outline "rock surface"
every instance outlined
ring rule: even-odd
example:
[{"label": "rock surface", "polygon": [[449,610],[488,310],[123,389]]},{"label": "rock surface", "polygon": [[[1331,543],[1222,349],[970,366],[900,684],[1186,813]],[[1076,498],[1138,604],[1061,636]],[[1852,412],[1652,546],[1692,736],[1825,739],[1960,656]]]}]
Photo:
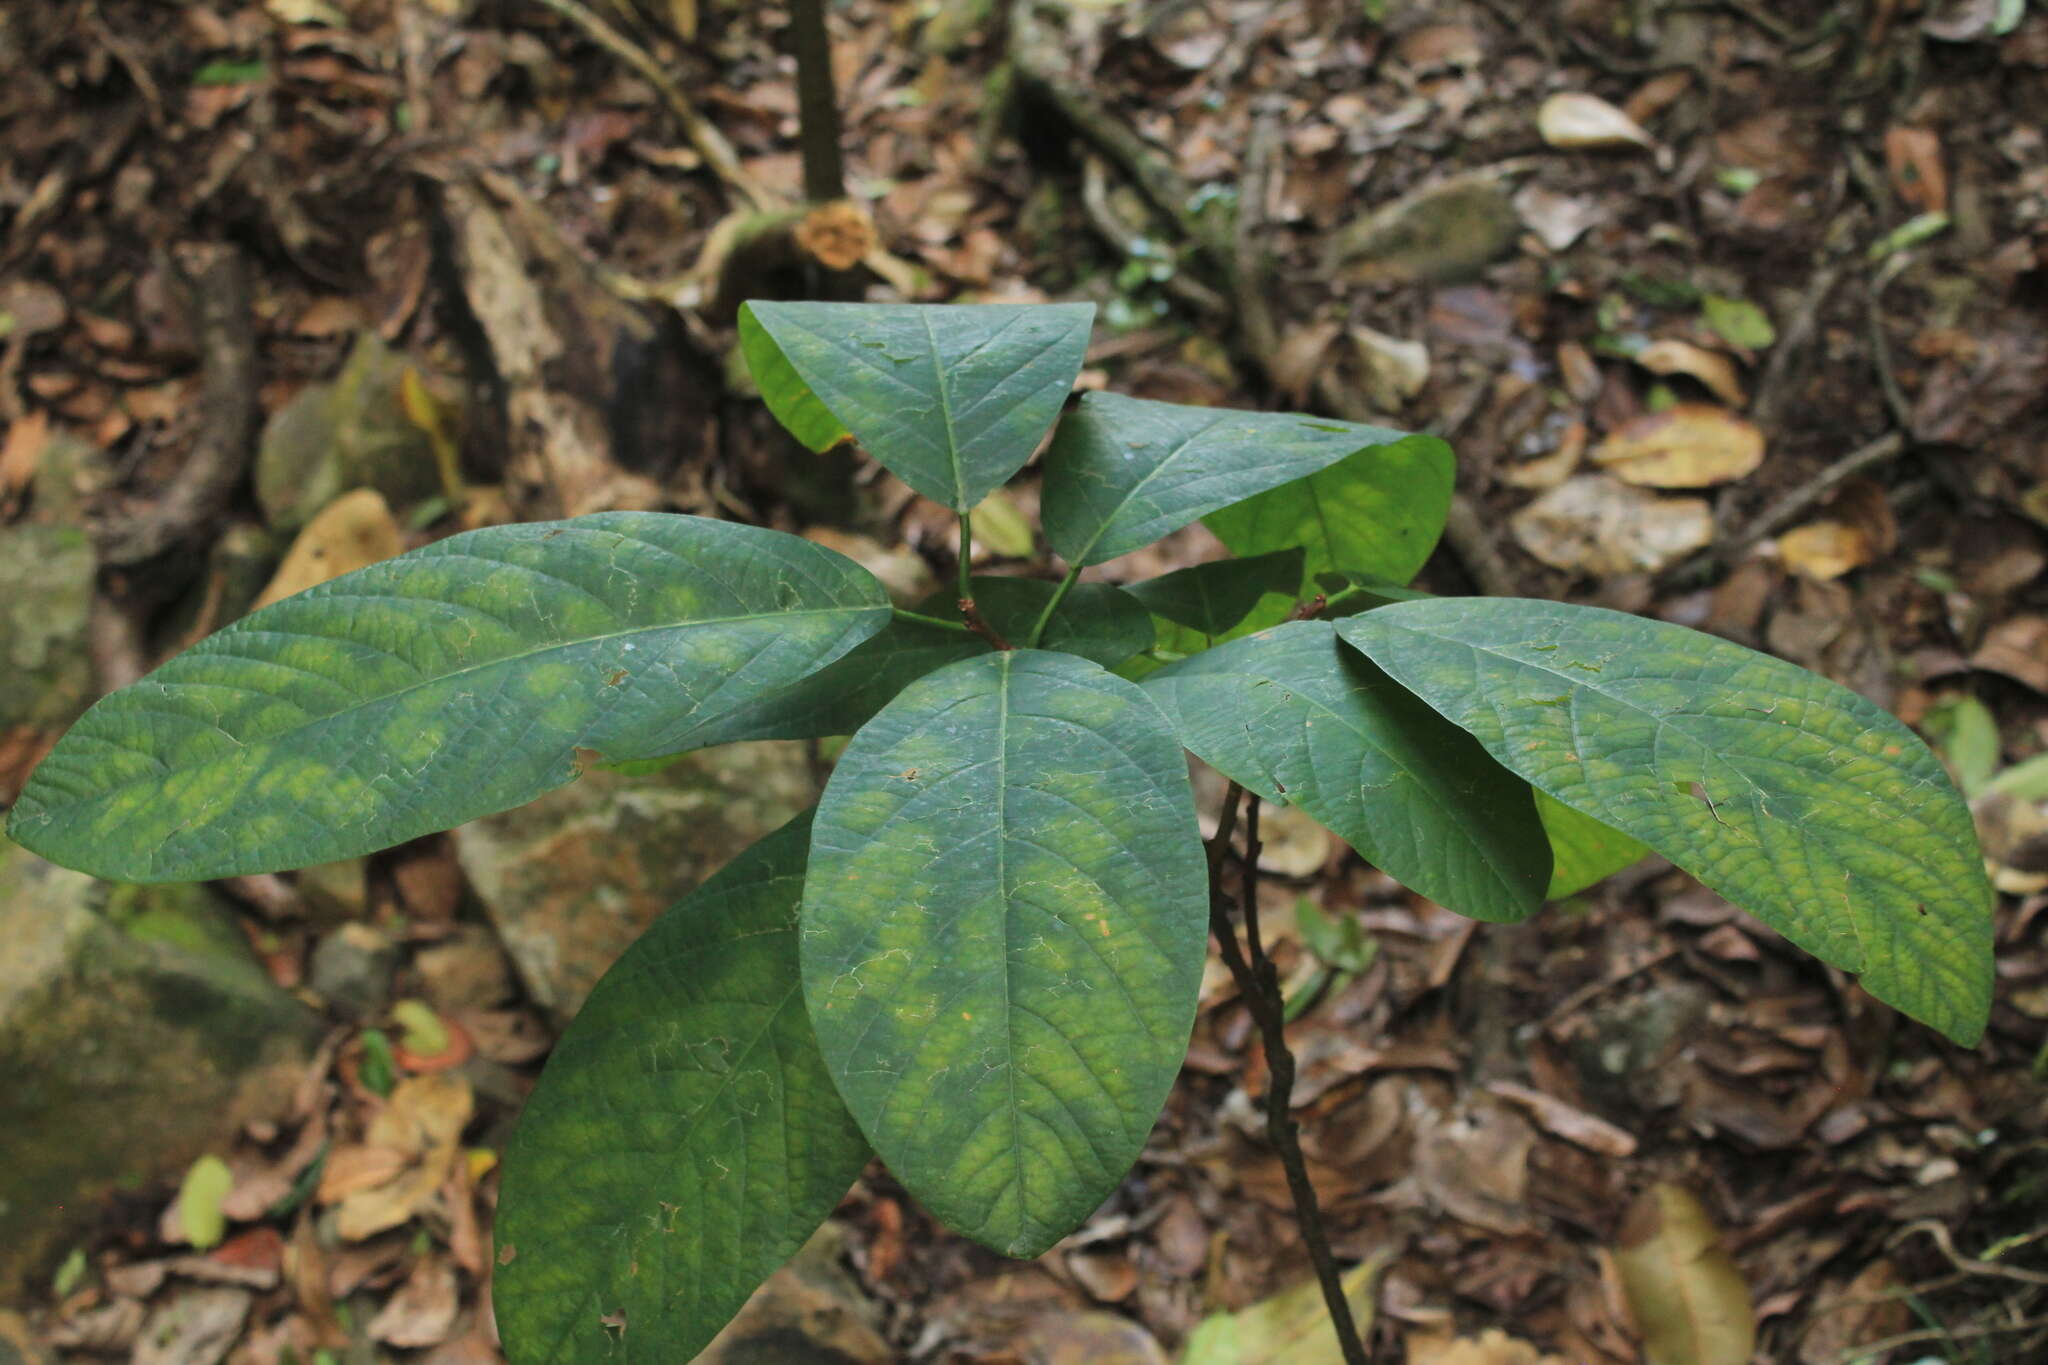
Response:
[{"label": "rock surface", "polygon": [[656,773],[636,775],[597,770],[525,807],[471,823],[455,831],[456,853],[471,884],[482,898],[531,996],[561,1024],[573,1015],[599,977],[657,916],[754,841],[777,828],[816,800],[816,787],[801,743],[782,742],[731,745],[690,754]]},{"label": "rock surface", "polygon": [[116,887],[50,864],[0,839],[0,1109],[7,1158],[0,1162],[0,1297],[10,1297],[95,1211],[108,1190],[164,1178],[227,1139],[239,1124],[287,1102],[322,1029],[312,1012],[274,986],[258,965],[227,910],[203,886]]},{"label": "rock surface", "polygon": [[94,695],[87,636],[96,562],[85,534],[77,529],[29,524],[0,530],[0,678],[0,731],[16,726],[63,727],[81,713]]},{"label": "rock surface", "polygon": [[360,334],[342,370],[332,382],[307,387],[271,417],[262,434],[255,472],[257,496],[269,525],[279,531],[296,531],[341,494],[355,488],[375,488],[394,509],[404,509],[443,490],[429,435],[407,416],[400,389],[408,361],[368,331]]}]

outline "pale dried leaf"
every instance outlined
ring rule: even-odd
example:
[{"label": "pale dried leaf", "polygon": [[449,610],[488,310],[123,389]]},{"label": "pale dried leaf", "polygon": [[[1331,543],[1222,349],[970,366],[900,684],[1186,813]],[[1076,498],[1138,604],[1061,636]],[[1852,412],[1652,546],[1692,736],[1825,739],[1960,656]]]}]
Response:
[{"label": "pale dried leaf", "polygon": [[1652,136],[1619,108],[1596,96],[1575,92],[1561,92],[1548,98],[1538,112],[1538,129],[1545,142],[1556,147],[1571,149],[1617,148],[1631,146],[1654,148],[1657,144]]},{"label": "pale dried leaf", "polygon": [[1778,539],[1778,551],[1781,562],[1789,569],[1820,581],[1830,581],[1870,562],[1874,556],[1870,537],[1860,528],[1833,519],[1822,519],[1793,529]]},{"label": "pale dried leaf", "polygon": [[1659,375],[1682,374],[1697,380],[1716,396],[1733,407],[1742,407],[1748,400],[1734,362],[1726,355],[1677,339],[1662,339],[1648,344],[1634,358],[1637,364]]},{"label": "pale dried leaf", "polygon": [[1627,483],[1656,488],[1698,488],[1716,486],[1748,476],[1762,463],[1765,447],[1762,431],[1754,424],[1718,406],[1682,402],[1662,411],[1642,414],[1610,433],[1593,452],[1593,460]]},{"label": "pale dried leaf", "polygon": [[2048,619],[2035,614],[2011,617],[1993,627],[1971,659],[1972,666],[2005,674],[2042,693],[2048,693]]},{"label": "pale dried leaf", "polygon": [[1531,1344],[1511,1337],[1498,1329],[1489,1329],[1477,1337],[1454,1338],[1443,1332],[1419,1332],[1408,1337],[1406,1346],[1408,1365],[1572,1365],[1564,1357],[1541,1353]]},{"label": "pale dried leaf", "polygon": [[434,1346],[446,1338],[453,1326],[460,1306],[455,1267],[447,1258],[431,1253],[422,1257],[406,1281],[369,1323],[367,1331],[371,1339],[396,1347],[412,1349]]},{"label": "pale dried leaf", "polygon": [[254,605],[264,606],[402,552],[403,546],[399,530],[384,497],[372,488],[347,492],[319,512],[301,531],[278,570]]},{"label": "pale dried leaf", "polygon": [[1681,1186],[1661,1182],[1643,1195],[1625,1218],[1614,1257],[1632,1316],[1643,1339],[1646,1365],[1746,1365],[1754,1348],[1756,1329],[1749,1287],[1719,1239],[1719,1233],[1699,1201]]},{"label": "pale dried leaf", "polygon": [[1576,472],[1583,457],[1589,434],[1584,423],[1573,421],[1565,427],[1560,437],[1558,448],[1550,454],[1511,466],[1502,471],[1503,482],[1515,487],[1541,490],[1555,488]]},{"label": "pale dried leaf", "polygon": [[1394,337],[1363,327],[1350,328],[1349,336],[1364,373],[1367,396],[1377,408],[1395,411],[1420,392],[1428,378],[1430,363],[1428,351],[1423,343]]},{"label": "pale dried leaf", "polygon": [[1510,523],[1517,540],[1531,555],[1555,568],[1600,576],[1653,572],[1712,542],[1712,513],[1704,500],[1695,498],[1662,498],[1604,475],[1582,475],[1567,480],[1516,513]]}]

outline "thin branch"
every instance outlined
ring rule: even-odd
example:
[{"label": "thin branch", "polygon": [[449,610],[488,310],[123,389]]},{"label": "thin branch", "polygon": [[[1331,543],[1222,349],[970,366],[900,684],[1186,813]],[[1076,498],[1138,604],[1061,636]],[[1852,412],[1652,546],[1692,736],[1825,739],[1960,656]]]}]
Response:
[{"label": "thin branch", "polygon": [[590,39],[631,67],[651,84],[705,164],[762,212],[783,207],[779,196],[765,187],[743,167],[736,152],[717,127],[702,115],[664,68],[651,55],[578,0],[536,0],[577,27]]},{"label": "thin branch", "polygon": [[998,651],[1009,651],[1013,649],[1013,645],[981,615],[972,596],[964,596],[959,599],[958,605],[969,631],[981,637]]},{"label": "thin branch", "polygon": [[[1290,1102],[1297,1064],[1285,1038],[1285,1005],[1275,964],[1264,953],[1257,908],[1258,800],[1233,781],[1228,789],[1216,832],[1207,843],[1211,896],[1211,926],[1223,958],[1261,1034],[1268,1072],[1265,1102],[1268,1135],[1285,1171],[1296,1217],[1346,1365],[1369,1365],[1370,1358],[1362,1342],[1322,1219],[1319,1200],[1309,1176]],[[1242,874],[1242,907],[1250,953],[1248,958],[1229,919],[1223,872],[1240,805],[1247,806]]]}]

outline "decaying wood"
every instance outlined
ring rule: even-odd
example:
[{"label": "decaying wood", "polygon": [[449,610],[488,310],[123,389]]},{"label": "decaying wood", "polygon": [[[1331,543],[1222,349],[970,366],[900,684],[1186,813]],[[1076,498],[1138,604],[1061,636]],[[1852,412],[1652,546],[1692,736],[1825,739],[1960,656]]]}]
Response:
[{"label": "decaying wood", "polygon": [[260,424],[258,359],[251,306],[251,281],[247,263],[238,249],[225,243],[189,247],[169,258],[185,298],[201,359],[200,421],[194,445],[171,484],[151,500],[113,511],[94,530],[101,564],[119,567],[141,564],[172,550],[211,539],[218,518],[248,473]]},{"label": "decaying wood", "polygon": [[508,180],[489,172],[450,175],[439,184],[450,262],[476,326],[474,363],[494,391],[502,430],[481,432],[486,446],[502,449],[507,496],[518,515],[532,519],[695,501],[694,485],[715,446],[720,381],[715,364],[698,352],[673,310],[620,296]]}]

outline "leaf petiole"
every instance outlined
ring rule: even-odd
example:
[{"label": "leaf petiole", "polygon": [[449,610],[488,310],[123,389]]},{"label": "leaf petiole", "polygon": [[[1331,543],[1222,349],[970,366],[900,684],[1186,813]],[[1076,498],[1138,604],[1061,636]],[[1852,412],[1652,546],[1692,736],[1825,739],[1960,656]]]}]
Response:
[{"label": "leaf petiole", "polygon": [[1045,606],[1026,640],[1026,648],[1037,647],[1050,620],[1078,578],[1083,566],[1077,562],[1068,571]]},{"label": "leaf petiole", "polygon": [[948,619],[907,610],[900,608],[892,608],[895,618],[922,625],[947,629],[964,633],[971,633],[970,627],[963,621]]}]

